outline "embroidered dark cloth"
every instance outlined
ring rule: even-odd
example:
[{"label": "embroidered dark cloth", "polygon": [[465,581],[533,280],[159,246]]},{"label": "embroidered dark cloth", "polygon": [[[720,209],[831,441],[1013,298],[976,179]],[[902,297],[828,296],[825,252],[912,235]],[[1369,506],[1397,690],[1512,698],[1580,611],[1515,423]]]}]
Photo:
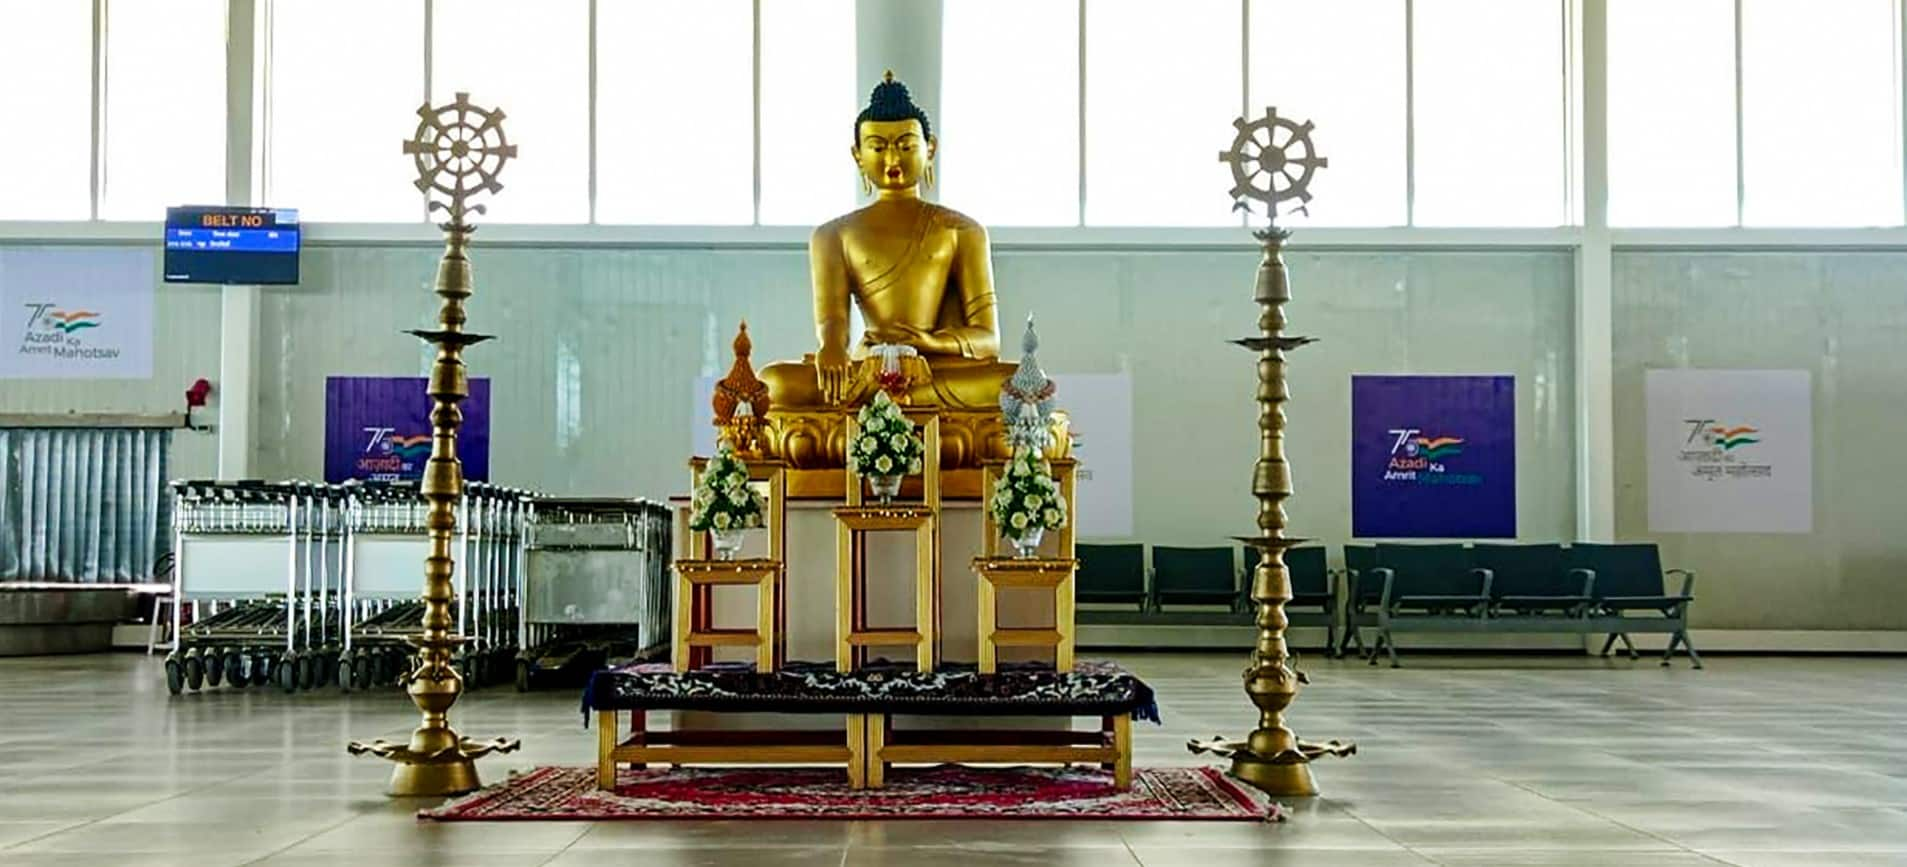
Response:
[{"label": "embroidered dark cloth", "polygon": [[749,663],[722,663],[680,674],[667,663],[639,663],[595,672],[583,694],[582,709],[586,720],[592,710],[686,710],[812,713],[839,712],[991,716],[1100,716],[1124,713],[1139,721],[1160,722],[1153,690],[1131,673],[1110,662],[1080,662],[1069,672],[1056,672],[1050,665],[1027,663],[1002,666],[996,674],[980,674],[970,665],[951,664],[935,672],[917,672],[913,667],[879,663],[855,672],[837,672],[832,664],[795,662],[778,671],[758,674]]}]

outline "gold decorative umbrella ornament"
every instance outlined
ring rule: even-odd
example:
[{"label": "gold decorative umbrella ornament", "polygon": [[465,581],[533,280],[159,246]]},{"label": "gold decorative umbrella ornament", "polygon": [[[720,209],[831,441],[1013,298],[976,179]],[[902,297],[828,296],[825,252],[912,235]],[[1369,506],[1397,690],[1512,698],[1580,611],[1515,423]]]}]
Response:
[{"label": "gold decorative umbrella ornament", "polygon": [[419,652],[402,682],[424,718],[407,743],[353,741],[347,748],[351,754],[372,753],[395,763],[388,791],[392,796],[442,796],[475,790],[480,786],[474,760],[494,752],[513,752],[520,741],[502,738],[481,742],[460,736],[450,726],[446,715],[463,690],[463,681],[450,662],[463,637],[452,634],[457,507],[465,488],[456,447],[462,415],[459,405],[469,394],[467,373],[462,358],[464,348],[491,338],[466,331],[465,301],[473,294],[472,269],[465,250],[475,229],[468,219],[487,210],[472,198],[502,190],[498,177],[517,149],[504,137],[502,111],[474,106],[461,91],[452,102],[432,108],[427,102],[418,109],[420,119],[412,139],[403,143],[403,152],[413,156],[418,174],[416,185],[428,200],[428,212],[445,211],[446,249],[438,265],[434,293],[441,299],[437,329],[407,331],[438,348],[427,384],[432,402],[432,445],[419,490],[430,507],[425,521],[431,550],[425,561],[422,600],[425,606],[421,635],[410,640]]},{"label": "gold decorative umbrella ornament", "polygon": [[1257,534],[1235,537],[1261,554],[1250,584],[1257,636],[1243,679],[1245,692],[1259,713],[1258,724],[1243,740],[1190,741],[1189,750],[1232,759],[1231,774],[1272,795],[1307,796],[1319,793],[1309,762],[1322,755],[1354,755],[1355,744],[1334,741],[1318,744],[1301,741],[1286,724],[1283,716],[1308,678],[1288,666],[1290,656],[1285,634],[1289,622],[1283,608],[1294,596],[1283,552],[1308,540],[1286,535],[1287,517],[1283,503],[1293,495],[1292,475],[1284,451],[1285,403],[1289,398],[1285,374],[1285,353],[1315,340],[1286,333],[1285,304],[1292,298],[1281,249],[1290,232],[1275,225],[1280,203],[1296,199],[1301,213],[1311,198],[1307,189],[1317,170],[1328,166],[1311,141],[1312,123],[1296,123],[1268,107],[1261,119],[1235,118],[1236,139],[1218,158],[1232,166],[1234,209],[1251,211],[1253,201],[1263,206],[1267,227],[1253,233],[1263,246],[1253,295],[1260,308],[1258,336],[1231,341],[1258,353],[1258,424],[1262,441],[1252,477],[1252,491],[1258,501]]}]

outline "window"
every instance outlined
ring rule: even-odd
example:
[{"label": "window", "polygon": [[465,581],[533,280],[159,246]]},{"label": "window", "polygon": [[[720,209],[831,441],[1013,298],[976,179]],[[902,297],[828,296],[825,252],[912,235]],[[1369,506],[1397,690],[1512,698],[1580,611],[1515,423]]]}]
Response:
[{"label": "window", "polygon": [[1737,222],[1737,200],[1734,50],[1734,0],[1611,0],[1608,5],[1608,122],[1609,222],[1618,226],[1731,226]]},{"label": "window", "polygon": [[944,6],[942,115],[935,119],[941,200],[988,225],[1075,225],[1079,222],[1078,0],[953,0]]},{"label": "window", "polygon": [[753,136],[753,14],[751,0],[703,0],[697,3],[607,3],[597,7],[597,116],[597,221],[605,223],[658,224],[747,224],[753,221],[754,173]]},{"label": "window", "polygon": [[[1276,107],[1282,116],[1315,122],[1314,145],[1331,163],[1313,177],[1309,214],[1280,215],[1280,223],[1334,226],[1391,226],[1407,224],[1405,0],[1250,0],[1249,115],[1256,119],[1268,107]],[[1281,206],[1291,210],[1303,203],[1293,200]]]},{"label": "window", "polygon": [[1567,149],[1565,135],[1564,21],[1557,0],[1439,0],[1414,4],[1415,224],[1437,226],[1556,226],[1566,222]]},{"label": "window", "polygon": [[417,122],[416,108],[423,100],[423,2],[416,0],[274,0],[269,5],[271,63],[265,173],[265,201],[274,206],[298,208],[305,221],[415,222],[423,218],[423,202],[415,187],[412,161],[399,148]]},{"label": "window", "polygon": [[91,98],[92,12],[90,4],[39,0],[0,0],[0,118],[5,118],[7,132],[0,135],[0,219],[83,220],[91,217]]},{"label": "window", "polygon": [[[484,220],[495,223],[587,223],[589,216],[588,0],[457,0],[434,4],[431,84],[433,105],[452,101],[457,92],[467,92],[476,105],[504,110],[506,134],[519,151],[500,176],[505,191],[483,201],[487,209]],[[666,79],[669,89],[691,86],[689,81]]]},{"label": "window", "polygon": [[764,224],[811,226],[856,208],[856,170],[850,155],[853,121],[872,82],[855,82],[855,0],[775,0],[760,3],[761,147],[759,221]]},{"label": "window", "polygon": [[1899,70],[1895,46],[1899,33],[1891,0],[1839,0],[1829,3],[1794,0],[1742,0],[1740,29],[1742,34],[1743,222],[1752,225],[1805,226],[1900,225],[1902,218]]},{"label": "window", "polygon": [[226,134],[226,3],[222,0],[169,0],[165,3],[113,0],[106,6],[104,164],[100,218],[111,220],[162,220],[166,206],[189,204],[221,204],[225,202]]},{"label": "window", "polygon": [[1198,226],[1239,224],[1227,192],[1232,186],[1230,168],[1215,158],[1231,141],[1234,131],[1226,120],[1237,116],[1242,105],[1241,8],[1237,0],[1179,0],[1167,6],[1136,0],[1099,0],[1086,6],[1086,224],[1098,225]]}]

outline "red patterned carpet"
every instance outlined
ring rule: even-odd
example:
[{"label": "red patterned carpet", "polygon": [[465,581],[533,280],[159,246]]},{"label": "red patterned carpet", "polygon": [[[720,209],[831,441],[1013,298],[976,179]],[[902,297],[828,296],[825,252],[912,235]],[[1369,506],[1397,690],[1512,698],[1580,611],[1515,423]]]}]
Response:
[{"label": "red patterned carpet", "polygon": [[884,789],[850,791],[842,770],[810,768],[692,768],[665,770],[622,770],[615,793],[597,791],[592,767],[541,767],[437,808],[419,812],[420,817],[442,821],[679,819],[1068,819],[1281,821],[1284,810],[1255,790],[1209,768],[1135,769],[1132,790],[1124,793],[1112,789],[1110,772],[1079,768],[981,768],[945,764],[937,767],[891,769]]}]

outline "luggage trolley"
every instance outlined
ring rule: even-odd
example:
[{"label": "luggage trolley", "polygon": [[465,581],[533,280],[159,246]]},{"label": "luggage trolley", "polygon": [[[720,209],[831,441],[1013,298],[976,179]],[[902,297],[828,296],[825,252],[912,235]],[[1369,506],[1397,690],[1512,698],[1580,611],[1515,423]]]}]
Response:
[{"label": "luggage trolley", "polygon": [[342,649],[334,677],[342,689],[366,689],[374,684],[395,684],[409,654],[406,637],[420,633],[424,607],[420,600],[421,570],[430,550],[424,522],[428,507],[412,483],[376,483],[346,482],[347,508],[344,563],[344,623],[341,631]]},{"label": "luggage trolley", "polygon": [[[326,486],[297,483],[187,481],[173,483],[175,564],[172,615],[174,648],[165,659],[165,677],[170,693],[217,685],[262,686],[275,680],[287,692],[317,683],[339,633],[340,577],[331,553],[337,551],[338,493]],[[187,605],[194,615],[187,623]]]},{"label": "luggage trolley", "polygon": [[464,557],[459,564],[457,581],[464,603],[458,610],[459,633],[468,639],[457,661],[468,684],[478,686],[494,682],[507,673],[519,650],[520,611],[518,577],[522,559],[523,529],[530,502],[527,492],[480,482],[467,483],[459,527],[465,529]]},{"label": "luggage trolley", "polygon": [[[344,560],[345,590],[343,648],[335,678],[344,689],[365,689],[375,684],[393,684],[407,668],[412,654],[410,639],[421,635],[424,606],[419,597],[422,567],[431,549],[425,522],[429,507],[414,483],[350,483],[348,528]],[[524,493],[472,481],[458,505],[452,608],[454,631],[468,640],[452,659],[467,686],[474,688],[505,671],[508,658],[515,654],[517,592],[514,579],[520,543]]]},{"label": "luggage trolley", "polygon": [[520,643],[524,649],[516,661],[516,689],[527,692],[538,678],[554,673],[581,677],[603,666],[636,658],[668,641],[670,521],[666,507],[646,500],[541,498],[533,502],[524,557]]}]

